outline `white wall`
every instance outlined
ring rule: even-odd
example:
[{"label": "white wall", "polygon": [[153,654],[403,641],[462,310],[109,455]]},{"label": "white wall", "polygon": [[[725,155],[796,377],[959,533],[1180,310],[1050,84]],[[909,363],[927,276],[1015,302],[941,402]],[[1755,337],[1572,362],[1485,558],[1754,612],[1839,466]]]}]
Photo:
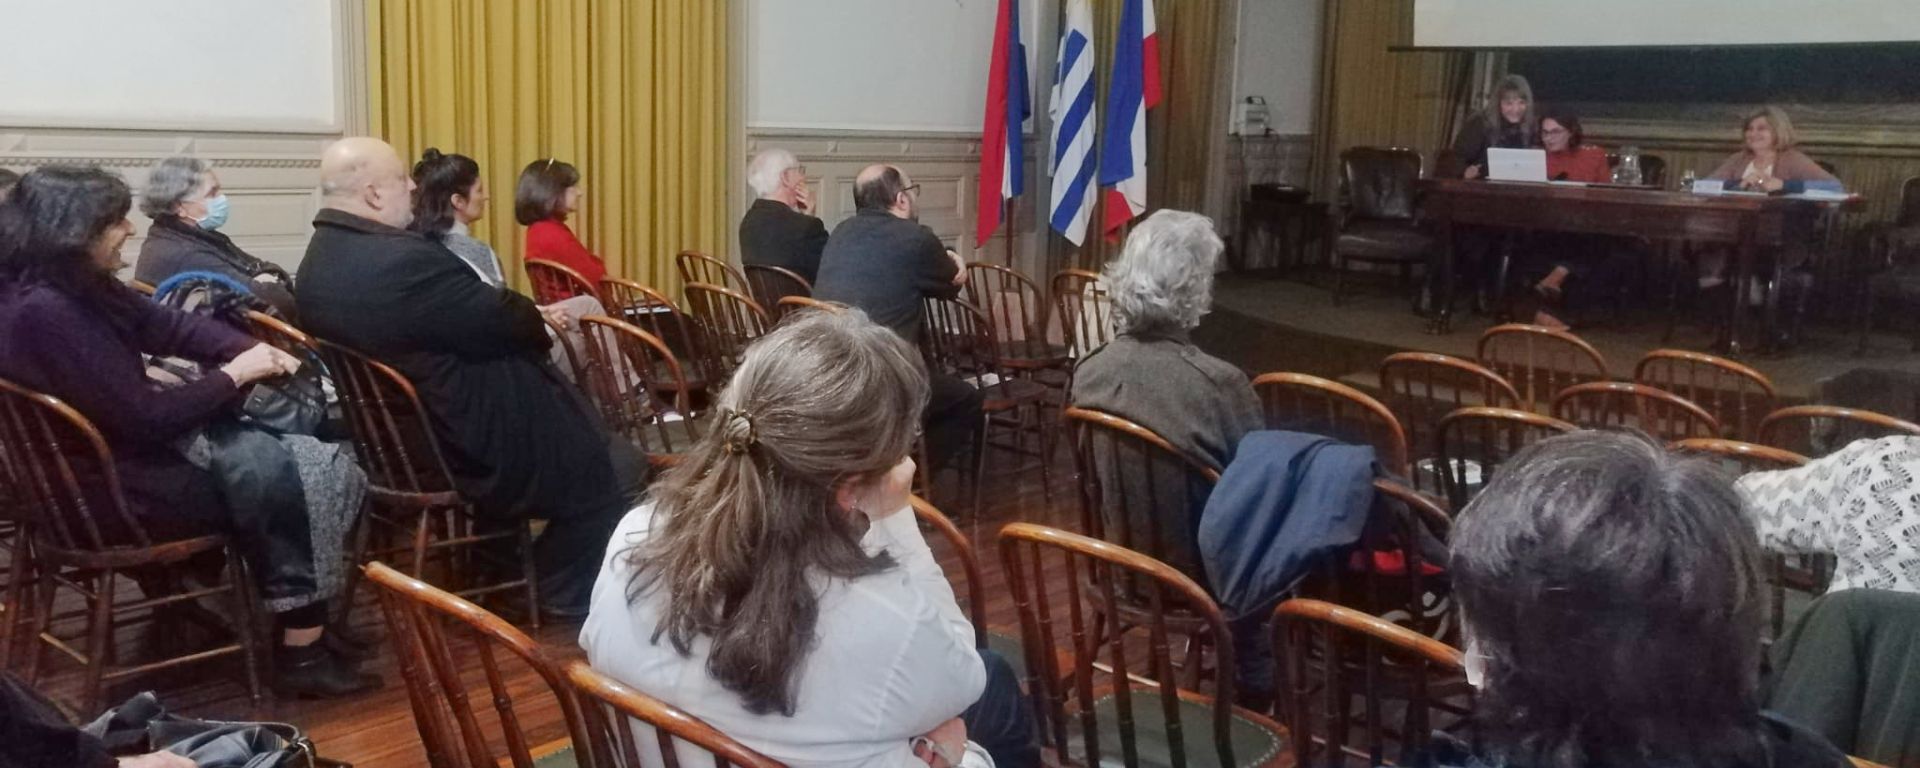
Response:
[{"label": "white wall", "polygon": [[1421,46],[1509,47],[1795,44],[1920,41],[1920,17],[1912,0],[1802,0],[1798,2],[1739,0],[1609,0],[1570,14],[1566,3],[1535,0],[1416,0],[1413,44]]},{"label": "white wall", "polygon": [[[1262,96],[1268,104],[1270,125],[1275,133],[1286,135],[1308,134],[1313,128],[1320,43],[1322,0],[1240,0],[1232,99],[1237,105],[1250,96]],[[1235,127],[1237,131],[1239,113],[1235,111]]]},{"label": "white wall", "polygon": [[[222,230],[252,254],[293,269],[304,253],[317,203],[318,157],[324,145],[365,122],[363,0],[165,0],[0,0],[0,17],[9,33],[0,50],[0,165],[20,172],[46,164],[96,165],[119,174],[138,192],[157,159],[185,153],[212,161],[232,204],[231,222]],[[136,261],[148,219],[136,211],[130,217],[141,231],[124,249],[127,262]]]},{"label": "white wall", "polygon": [[[1000,0],[745,0],[747,117],[748,129],[979,132],[991,42]],[[1049,31],[1057,4],[1051,0],[1022,0],[1022,22],[1036,94],[1035,112],[1044,111],[1044,87],[1051,79],[1042,63],[1039,35],[1043,10]]]}]

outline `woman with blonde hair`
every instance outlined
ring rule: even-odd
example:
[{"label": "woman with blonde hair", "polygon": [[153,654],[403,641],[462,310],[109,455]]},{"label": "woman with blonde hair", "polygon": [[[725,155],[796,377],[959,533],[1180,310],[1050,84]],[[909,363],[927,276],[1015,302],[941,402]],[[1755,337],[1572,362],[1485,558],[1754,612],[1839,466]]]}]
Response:
[{"label": "woman with blonde hair", "polygon": [[1539,142],[1534,96],[1530,84],[1522,75],[1510,74],[1500,80],[1485,108],[1462,125],[1451,150],[1461,176],[1469,180],[1485,176],[1488,149],[1495,147],[1515,149],[1535,147]]},{"label": "woman with blonde hair", "polygon": [[1838,183],[1838,179],[1797,148],[1798,135],[1786,113],[1778,107],[1769,105],[1749,113],[1743,123],[1743,148],[1729,157],[1706,178],[1726,181],[1728,187],[1751,191],[1773,192],[1782,190],[1787,182],[1825,181]]},{"label": "woman with blonde hair", "polygon": [[593,668],[679,707],[775,760],[793,766],[897,766],[996,765],[1002,768],[1039,765],[1031,718],[1007,662],[974,647],[974,634],[908,508],[913,444],[930,389],[919,355],[908,343],[858,310],[801,313],[751,346],[716,405],[716,422],[701,442],[651,489],[650,500],[623,519],[609,545],[580,641]]}]

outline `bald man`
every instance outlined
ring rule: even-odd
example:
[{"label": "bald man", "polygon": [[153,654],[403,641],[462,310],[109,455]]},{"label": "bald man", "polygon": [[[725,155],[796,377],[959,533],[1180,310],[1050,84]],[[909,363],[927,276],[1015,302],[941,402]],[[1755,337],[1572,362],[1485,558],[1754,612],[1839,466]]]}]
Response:
[{"label": "bald man", "polygon": [[418,390],[461,494],[473,502],[480,518],[503,526],[531,518],[549,521],[533,553],[545,610],[561,617],[583,616],[602,554],[613,529],[640,489],[645,463],[627,441],[610,436],[548,360],[550,341],[540,310],[524,295],[491,287],[444,246],[404,227],[413,219],[409,193],[413,185],[395,149],[375,138],[348,138],[329,146],[321,160],[323,207],[313,222],[316,230],[300,268],[298,306],[305,329],[322,338],[351,347],[399,369]]},{"label": "bald man", "polygon": [[[917,186],[899,167],[873,164],[860,172],[855,179],[856,214],[835,227],[823,251],[814,294],[815,299],[842,303],[862,309],[870,318],[916,344],[920,341],[924,297],[954,298],[967,278],[963,262],[930,229],[918,223]],[[946,468],[971,445],[973,433],[981,418],[982,395],[968,383],[937,370],[930,375],[931,397],[923,420],[929,459],[933,469]]]}]

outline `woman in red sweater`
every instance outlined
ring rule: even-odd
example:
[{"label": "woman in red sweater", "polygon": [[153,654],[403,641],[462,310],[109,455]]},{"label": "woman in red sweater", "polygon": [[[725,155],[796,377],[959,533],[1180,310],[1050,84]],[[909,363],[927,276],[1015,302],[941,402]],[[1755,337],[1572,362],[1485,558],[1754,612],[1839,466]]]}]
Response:
[{"label": "woman in red sweater", "polygon": [[552,158],[532,162],[521,173],[515,190],[515,215],[518,222],[527,227],[525,254],[527,258],[553,261],[572,269],[592,285],[598,285],[607,272],[603,260],[584,246],[565,223],[566,218],[577,210],[584,193],[580,185],[581,176],[574,165]]},{"label": "woman in red sweater", "polygon": [[[1538,244],[1553,257],[1551,270],[1533,287],[1539,304],[1529,323],[1565,330],[1570,326],[1563,317],[1569,277],[1587,292],[1599,293],[1617,284],[1612,268],[1618,260],[1610,257],[1619,241],[1601,236],[1565,235],[1544,237]],[[1543,109],[1538,132],[1546,153],[1547,175],[1550,180],[1605,184],[1612,179],[1605,149],[1586,144],[1578,117],[1565,109]]]}]

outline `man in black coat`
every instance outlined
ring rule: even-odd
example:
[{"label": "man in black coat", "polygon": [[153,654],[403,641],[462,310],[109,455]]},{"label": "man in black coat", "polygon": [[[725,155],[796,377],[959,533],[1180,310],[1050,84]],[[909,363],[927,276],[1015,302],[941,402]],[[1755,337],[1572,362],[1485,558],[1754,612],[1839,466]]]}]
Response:
[{"label": "man in black coat", "polygon": [[[923,296],[956,297],[967,279],[963,263],[931,230],[917,222],[917,186],[897,167],[876,164],[863,170],[855,179],[856,215],[837,225],[824,250],[813,297],[860,308],[873,320],[918,345],[924,313]],[[982,418],[982,395],[970,384],[942,371],[930,371],[930,400],[924,417],[926,446],[932,471],[944,468],[968,447]]]},{"label": "man in black coat", "polygon": [[315,219],[316,230],[300,268],[298,304],[304,327],[319,337],[351,347],[395,367],[416,385],[461,494],[474,503],[481,518],[505,522],[537,517],[548,522],[533,552],[544,608],[559,616],[583,615],[612,529],[633,503],[644,479],[645,463],[631,445],[607,432],[548,360],[550,341],[540,308],[523,295],[490,287],[446,248],[404,228],[411,221],[410,180],[396,151],[377,139],[349,138],[331,145],[322,160],[323,207]]},{"label": "man in black coat", "polygon": [[758,196],[739,223],[743,264],[777,267],[791,271],[812,283],[816,282],[823,249],[830,236],[821,221],[813,215],[804,168],[798,165],[791,153],[774,147],[755,156],[749,167],[749,182]]}]

